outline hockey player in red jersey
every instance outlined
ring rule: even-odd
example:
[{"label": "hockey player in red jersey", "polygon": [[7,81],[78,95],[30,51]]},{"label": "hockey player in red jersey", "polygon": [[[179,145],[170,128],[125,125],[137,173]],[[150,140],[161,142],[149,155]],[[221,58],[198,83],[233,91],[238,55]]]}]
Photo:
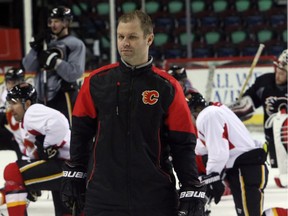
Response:
[{"label": "hockey player in red jersey", "polygon": [[22,152],[29,160],[19,160],[6,166],[3,174],[5,182],[4,191],[1,193],[7,206],[9,216],[27,216],[26,209],[27,190],[51,190],[53,197],[56,216],[61,216],[65,215],[65,211],[61,205],[59,192],[62,175],[62,166],[65,160],[70,158],[69,150],[70,146],[70,131],[68,121],[63,114],[58,111],[40,104],[36,103],[37,94],[35,88],[31,85],[27,83],[20,83],[7,92],[7,100],[13,116],[21,125],[23,138],[24,148]]},{"label": "hockey player in red jersey", "polygon": [[23,143],[21,134],[21,130],[19,122],[17,122],[13,116],[12,117],[11,111],[8,110],[6,106],[6,101],[7,91],[11,89],[16,85],[21,83],[24,82],[25,72],[20,68],[11,68],[6,71],[4,76],[5,78],[5,87],[6,87],[2,93],[0,100],[1,107],[0,112],[0,150],[11,150],[15,151],[18,159],[19,159],[23,156],[20,149],[23,148]]},{"label": "hockey player in red jersey", "polygon": [[261,216],[262,213],[264,190],[266,186],[268,177],[268,170],[265,163],[266,159],[266,154],[262,147],[257,145],[250,135],[248,130],[238,117],[227,107],[219,103],[207,103],[200,93],[192,93],[192,97],[189,101],[189,105],[196,120],[198,138],[196,148],[196,154],[204,155],[208,155],[206,167],[206,175],[202,176],[202,180],[207,184],[207,194],[210,199],[214,198],[216,204],[219,202],[224,191],[223,178],[228,182],[232,193],[235,205],[235,209],[238,216],[246,216],[250,215],[257,216]]}]

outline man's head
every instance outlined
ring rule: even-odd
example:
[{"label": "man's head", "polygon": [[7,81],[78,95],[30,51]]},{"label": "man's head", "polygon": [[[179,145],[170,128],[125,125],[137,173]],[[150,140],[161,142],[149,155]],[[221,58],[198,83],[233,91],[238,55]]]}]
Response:
[{"label": "man's head", "polygon": [[173,76],[173,77],[179,81],[186,79],[187,79],[187,75],[186,71],[184,67],[181,67],[177,65],[173,65],[173,66],[169,68],[168,73]]},{"label": "man's head", "polygon": [[23,118],[25,113],[29,106],[35,103],[36,103],[37,95],[35,88],[30,84],[28,83],[22,83],[15,86],[10,90],[8,91],[6,99],[9,105],[10,111],[11,109],[12,114],[16,120],[17,121],[22,121]]},{"label": "man's head", "polygon": [[275,74],[275,79],[276,85],[285,85],[287,84],[287,80],[288,62],[288,51],[287,49],[282,52],[277,61],[274,62],[275,67],[276,65]]},{"label": "man's head", "polygon": [[[181,67],[177,65],[173,65],[168,71],[169,74],[173,76],[177,81],[178,79],[178,81],[182,87],[184,92],[186,91],[186,87],[185,85],[187,81],[187,75],[186,71],[184,67]],[[189,83],[190,85],[190,82]]]},{"label": "man's head", "polygon": [[148,56],[149,48],[153,41],[154,37],[153,30],[153,26],[151,18],[145,13],[137,9],[136,11],[122,15],[118,20],[117,35],[117,43],[118,51],[122,59],[127,63],[133,66],[137,66],[146,63],[148,60]]},{"label": "man's head", "polygon": [[191,97],[189,99],[188,104],[192,114],[196,120],[199,114],[203,109],[209,105],[208,101],[207,103],[206,101],[200,93],[196,92],[190,92]]},{"label": "man's head", "polygon": [[52,34],[56,35],[57,37],[61,37],[67,35],[69,26],[73,19],[73,16],[71,12],[71,9],[64,6],[59,6],[57,7],[52,9],[49,15],[48,21],[48,25],[51,29]]},{"label": "man's head", "polygon": [[11,68],[7,70],[5,74],[5,83],[7,90],[9,90],[16,85],[22,83],[24,81],[25,73],[21,68]]}]

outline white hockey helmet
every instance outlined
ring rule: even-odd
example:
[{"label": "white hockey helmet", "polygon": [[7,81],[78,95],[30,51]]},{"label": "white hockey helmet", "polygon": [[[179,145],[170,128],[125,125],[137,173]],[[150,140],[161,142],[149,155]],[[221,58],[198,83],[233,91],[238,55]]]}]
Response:
[{"label": "white hockey helmet", "polygon": [[277,61],[274,61],[274,63],[278,68],[283,69],[286,71],[288,71],[288,49],[287,49],[283,51],[280,56],[279,56]]}]

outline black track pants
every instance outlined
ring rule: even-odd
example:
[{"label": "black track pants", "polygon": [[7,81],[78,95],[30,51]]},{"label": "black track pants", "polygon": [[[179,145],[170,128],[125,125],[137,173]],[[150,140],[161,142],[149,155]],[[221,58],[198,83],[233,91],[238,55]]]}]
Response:
[{"label": "black track pants", "polygon": [[230,186],[231,191],[233,196],[236,211],[238,216],[261,216],[263,211],[264,193],[264,188],[266,187],[268,179],[268,170],[266,165],[249,165],[245,166],[241,166],[238,168],[233,168],[227,171],[227,175],[226,178]]}]

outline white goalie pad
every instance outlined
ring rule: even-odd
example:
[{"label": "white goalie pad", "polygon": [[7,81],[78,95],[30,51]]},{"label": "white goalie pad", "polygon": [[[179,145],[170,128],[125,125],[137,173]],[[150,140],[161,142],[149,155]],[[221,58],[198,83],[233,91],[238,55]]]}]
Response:
[{"label": "white goalie pad", "polygon": [[287,185],[288,165],[288,155],[287,151],[288,143],[288,114],[284,114],[279,112],[274,116],[273,121],[273,130],[275,147],[278,164],[278,167],[281,180],[285,178],[286,182],[282,182],[286,185]]}]

